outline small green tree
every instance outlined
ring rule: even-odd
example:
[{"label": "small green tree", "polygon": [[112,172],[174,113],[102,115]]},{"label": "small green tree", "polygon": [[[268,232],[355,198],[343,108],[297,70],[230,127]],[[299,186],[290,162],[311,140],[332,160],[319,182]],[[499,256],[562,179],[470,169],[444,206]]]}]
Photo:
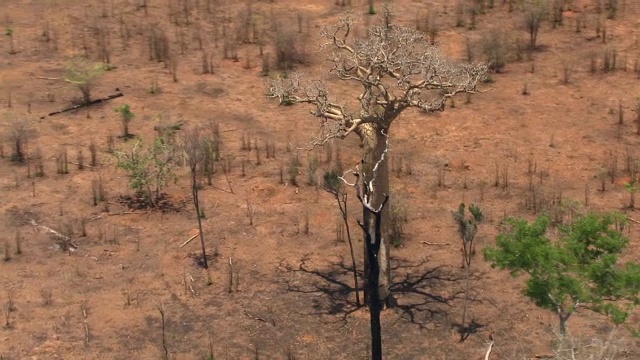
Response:
[{"label": "small green tree", "polygon": [[136,192],[136,195],[142,197],[150,207],[156,207],[162,195],[162,191],[166,186],[169,180],[177,181],[177,177],[172,173],[176,165],[175,159],[177,154],[175,145],[170,141],[163,137],[157,137],[151,145],[144,149],[142,140],[138,138],[129,152],[117,151],[114,153],[117,159],[117,167],[125,170],[128,174],[130,187]]},{"label": "small green tree", "polygon": [[[626,218],[617,214],[600,214],[590,213],[575,219],[572,224],[559,226],[556,239],[549,238],[547,232],[549,225],[549,217],[542,215],[531,223],[521,219],[507,219],[507,226],[497,237],[496,245],[484,248],[485,257],[495,267],[510,270],[512,275],[516,276],[523,272],[529,274],[524,294],[535,302],[537,306],[557,312],[560,324],[560,333],[565,335],[567,322],[571,315],[581,307],[607,316],[616,324],[624,324],[634,306],[640,305],[640,264],[632,263],[620,264],[618,258],[630,241],[621,234]],[[633,331],[638,331],[626,326]]]},{"label": "small green tree", "polygon": [[122,137],[126,140],[133,137],[129,130],[129,125],[131,121],[136,115],[131,111],[129,104],[125,104],[115,108],[115,112],[120,114],[123,131]]},{"label": "small green tree", "polygon": [[76,86],[82,92],[82,100],[85,105],[91,102],[91,92],[95,84],[95,79],[104,73],[105,67],[103,63],[92,63],[83,58],[74,58],[67,66],[64,76],[64,80]]},{"label": "small green tree", "polygon": [[633,181],[629,182],[625,182],[624,185],[630,196],[629,208],[631,209],[635,209],[635,193],[636,193],[638,189],[636,183]]}]

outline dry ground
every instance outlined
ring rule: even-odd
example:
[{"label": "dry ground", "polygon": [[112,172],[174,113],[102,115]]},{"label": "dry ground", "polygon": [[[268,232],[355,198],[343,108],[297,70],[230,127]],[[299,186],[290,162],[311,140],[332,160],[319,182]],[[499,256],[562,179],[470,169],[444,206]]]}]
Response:
[{"label": "dry ground", "polygon": [[[325,162],[326,150],[300,155],[303,163],[298,187],[279,183],[279,172],[293,156],[288,142],[303,146],[317,125],[304,106],[280,107],[265,97],[258,44],[239,45],[237,62],[223,59],[222,17],[229,18],[227,37],[235,31],[246,2],[219,4],[208,14],[205,0],[190,1],[190,25],[170,23],[168,4],[172,4],[180,18],[182,1],[148,0],[147,16],[140,0],[82,1],[3,1],[0,23],[13,29],[16,54],[10,54],[9,35],[0,41],[0,79],[2,90],[3,149],[7,157],[0,162],[0,241],[9,245],[11,260],[0,262],[0,303],[5,307],[11,297],[15,308],[0,329],[0,359],[151,359],[163,357],[159,306],[166,316],[166,344],[170,359],[201,359],[212,349],[216,359],[366,359],[368,339],[368,313],[354,306],[346,242],[336,242],[337,207],[328,193],[306,184],[308,160],[318,155],[322,163],[318,176],[334,164],[336,151],[347,168],[357,162],[360,152],[355,138],[333,145],[333,160]],[[489,216],[478,235],[479,246],[492,243],[500,220],[506,216],[533,216],[529,177],[533,176],[539,204],[560,219],[572,210],[623,211],[631,218],[640,217],[628,207],[629,196],[624,187],[626,163],[636,164],[639,140],[634,121],[640,86],[633,68],[638,58],[640,4],[629,0],[616,19],[606,20],[606,44],[595,33],[598,16],[591,1],[577,1],[565,15],[565,24],[554,29],[545,21],[539,37],[541,49],[510,63],[468,104],[463,97],[443,113],[428,116],[411,110],[400,116],[392,131],[392,156],[395,167],[404,166],[392,176],[393,201],[408,213],[402,245],[394,250],[394,289],[399,305],[383,314],[384,351],[387,359],[472,359],[483,354],[488,334],[494,332],[496,359],[526,359],[551,352],[557,321],[552,312],[540,310],[521,295],[522,280],[490,268],[478,255],[470,314],[482,326],[462,344],[453,326],[461,317],[459,239],[450,212],[461,202],[478,202]],[[187,169],[179,169],[179,181],[166,189],[176,204],[185,204],[181,212],[128,212],[116,199],[129,191],[125,174],[107,151],[106,138],[121,133],[114,107],[127,103],[136,114],[130,130],[150,142],[155,124],[175,121],[191,124],[213,120],[222,128],[223,157],[231,160],[231,194],[221,173],[203,191],[207,244],[217,255],[208,273],[196,265],[197,242],[179,247],[196,229],[195,214],[190,205]],[[519,12],[511,12],[501,3],[477,17],[476,30],[455,26],[457,16],[454,1],[393,1],[397,21],[413,26],[416,18],[433,11],[439,31],[436,39],[451,56],[464,57],[466,38],[477,44],[494,27],[513,41],[526,39]],[[275,21],[306,43],[308,63],[298,67],[310,76],[326,75],[325,53],[317,52],[316,32],[344,9],[329,2],[299,1],[253,2],[255,21],[271,26]],[[90,108],[48,117],[43,115],[68,106],[80,94],[63,81],[37,78],[60,78],[70,58],[85,51],[96,60],[95,25],[108,30],[112,69],[97,81],[93,96],[106,96],[119,87],[126,96]],[[9,121],[16,118],[32,121],[33,134],[27,150],[41,149],[46,158],[44,178],[27,178],[27,167],[10,163]],[[149,61],[148,28],[155,23],[165,30],[178,60],[177,83],[162,62]],[[86,156],[92,140],[100,147],[100,167],[80,170],[71,164],[70,175],[56,174],[54,158],[60,147],[66,148],[72,161],[81,148]],[[602,317],[580,311],[568,324],[576,337],[605,339],[611,329]],[[59,231],[72,226],[77,251],[61,252],[49,235],[28,224],[29,218]],[[277,144],[276,158],[256,163],[255,152],[240,151],[242,136]],[[104,182],[109,202],[93,207],[90,183],[100,176]],[[198,33],[215,62],[215,74],[202,74],[202,51],[198,49]],[[604,51],[616,49],[619,69],[605,74],[601,69]],[[640,357],[639,347],[620,329],[618,335],[629,359]],[[638,225],[631,223],[628,259],[639,258]],[[615,159],[618,171],[602,193],[598,176]],[[236,264],[237,288],[228,291],[229,260]],[[359,210],[352,206],[352,230],[359,250],[362,246],[355,222]],[[254,225],[249,226],[247,203],[257,208]],[[364,14],[366,3],[353,0],[352,10]],[[14,254],[16,232],[20,232],[22,254]],[[88,220],[86,237],[80,236],[80,219]],[[618,125],[619,101],[624,111],[624,125]],[[585,28],[576,33],[576,19],[585,19]],[[333,83],[337,93],[348,93],[347,86]],[[589,71],[592,53],[598,68],[594,75]],[[163,92],[149,94],[154,79]],[[240,162],[247,160],[246,177],[240,175]],[[564,68],[571,72],[570,82],[563,83]],[[272,41],[267,41],[265,52],[273,54]],[[535,164],[535,174],[527,175],[530,164]],[[130,146],[117,138],[116,147]]]}]

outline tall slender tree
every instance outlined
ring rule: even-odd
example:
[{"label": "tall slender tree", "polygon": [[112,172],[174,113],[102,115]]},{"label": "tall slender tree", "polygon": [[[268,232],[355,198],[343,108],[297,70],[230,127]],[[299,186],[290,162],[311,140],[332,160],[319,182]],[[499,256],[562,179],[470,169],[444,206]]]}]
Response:
[{"label": "tall slender tree", "polygon": [[197,173],[205,158],[205,149],[201,133],[200,125],[196,125],[185,131],[184,140],[184,150],[191,177],[191,186],[192,198],[198,224],[198,229],[202,252],[202,265],[206,270],[208,267],[208,263],[204,236],[202,222],[202,210],[200,206],[199,193],[199,184],[197,178]]}]

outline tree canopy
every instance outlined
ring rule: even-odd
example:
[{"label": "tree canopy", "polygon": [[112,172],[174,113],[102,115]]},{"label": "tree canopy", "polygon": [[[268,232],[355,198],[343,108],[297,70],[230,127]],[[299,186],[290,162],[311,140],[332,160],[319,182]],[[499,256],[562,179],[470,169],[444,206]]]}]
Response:
[{"label": "tree canopy", "polygon": [[355,104],[336,100],[327,88],[325,80],[303,81],[297,72],[268,80],[268,93],[270,97],[278,98],[281,104],[309,103],[316,106],[313,115],[330,121],[323,122],[323,132],[314,144],[318,145],[332,138],[342,138],[353,132],[358,133],[362,130],[360,125],[374,123],[386,129],[403,110],[412,107],[428,112],[442,111],[447,100],[461,92],[475,93],[479,82],[485,79],[487,68],[486,64],[473,64],[456,61],[445,56],[434,43],[429,42],[423,33],[405,26],[387,23],[372,26],[364,38],[353,37],[354,27],[359,20],[353,13],[344,13],[337,23],[322,30],[323,48],[332,49],[329,60],[333,64],[329,72],[341,80],[353,82],[355,87],[360,89],[357,98],[357,109],[348,109]]},{"label": "tree canopy", "polygon": [[495,267],[510,270],[513,277],[525,272],[528,276],[524,292],[539,307],[555,311],[559,317],[561,333],[565,333],[567,320],[580,307],[608,316],[615,324],[623,324],[629,316],[634,306],[640,305],[640,264],[629,262],[622,264],[619,258],[630,241],[621,233],[627,218],[618,214],[603,214],[589,213],[576,219],[573,223],[559,226],[555,238],[549,237],[549,220],[547,216],[542,215],[530,223],[523,219],[507,219],[506,226],[497,237],[495,246],[485,247],[485,257]]}]

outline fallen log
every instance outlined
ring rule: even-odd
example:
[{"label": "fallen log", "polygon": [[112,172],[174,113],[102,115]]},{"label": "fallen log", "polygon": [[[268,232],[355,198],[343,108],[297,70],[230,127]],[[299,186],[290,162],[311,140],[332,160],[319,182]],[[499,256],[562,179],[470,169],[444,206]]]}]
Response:
[{"label": "fallen log", "polygon": [[39,224],[34,220],[30,218],[29,222],[32,226],[46,230],[46,232],[52,234],[56,238],[62,242],[61,247],[65,250],[73,251],[77,250],[78,246],[72,242],[70,238],[49,227]]},{"label": "fallen log", "polygon": [[75,105],[69,108],[53,112],[48,114],[48,116],[52,116],[58,114],[74,110],[100,103],[105,102],[109,100],[124,96],[123,92],[118,92],[118,93],[102,98],[93,100],[87,103]]}]

